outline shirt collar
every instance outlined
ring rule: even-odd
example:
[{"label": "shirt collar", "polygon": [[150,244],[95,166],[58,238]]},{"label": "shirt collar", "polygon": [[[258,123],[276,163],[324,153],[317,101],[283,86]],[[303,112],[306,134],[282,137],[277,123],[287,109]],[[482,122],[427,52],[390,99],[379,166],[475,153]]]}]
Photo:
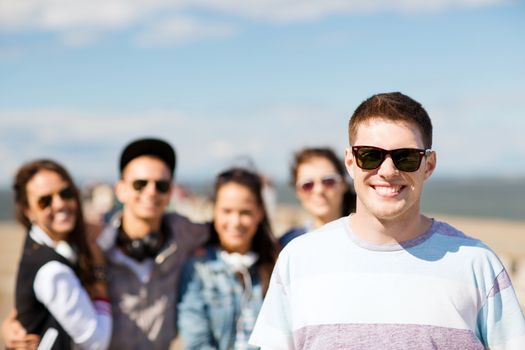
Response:
[{"label": "shirt collar", "polygon": [[33,224],[31,227],[29,234],[32,239],[37,243],[51,248],[57,253],[65,258],[72,263],[77,263],[77,254],[73,248],[71,247],[69,243],[63,240],[56,242],[41,228],[37,225]]}]

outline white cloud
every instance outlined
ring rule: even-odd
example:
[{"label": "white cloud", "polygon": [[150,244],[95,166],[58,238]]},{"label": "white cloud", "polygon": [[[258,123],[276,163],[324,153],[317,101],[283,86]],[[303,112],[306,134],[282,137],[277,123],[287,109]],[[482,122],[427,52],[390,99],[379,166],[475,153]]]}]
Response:
[{"label": "white cloud", "polygon": [[176,46],[191,41],[202,39],[228,37],[236,33],[237,30],[231,25],[220,23],[213,23],[200,21],[187,17],[178,17],[160,21],[153,24],[135,38],[135,42],[140,46],[144,47],[159,46]]},{"label": "white cloud", "polygon": [[0,134],[8,135],[10,130],[16,130],[24,132],[29,132],[41,141],[51,141],[55,140],[62,141],[85,141],[102,140],[115,137],[124,138],[134,136],[138,133],[146,134],[166,130],[167,124],[170,130],[186,124],[190,119],[186,114],[175,111],[150,111],[139,113],[116,113],[112,114],[83,112],[62,110],[41,110],[35,111],[29,110],[27,111],[0,111],[0,122],[4,128],[0,129]]},{"label": "white cloud", "polygon": [[216,140],[209,143],[208,147],[208,151],[211,156],[218,158],[230,158],[235,156],[235,148],[230,142],[223,140]]},{"label": "white cloud", "polygon": [[97,41],[101,34],[101,33],[94,30],[89,30],[85,31],[72,31],[64,32],[61,37],[61,41],[67,46],[74,47],[79,47],[86,46],[92,44]]},{"label": "white cloud", "polygon": [[22,112],[0,111],[0,137],[2,141],[0,149],[0,177],[2,185],[9,182],[16,168],[29,159],[41,157],[49,157],[62,162],[70,169],[75,176],[84,179],[113,179],[116,174],[116,160],[119,152],[126,142],[138,137],[151,136],[160,137],[171,141],[175,139],[180,129],[184,134],[184,125],[190,125],[188,117],[184,114],[176,111],[151,111],[133,114],[103,113],[90,113],[62,110],[40,110]]},{"label": "white cloud", "polygon": [[[327,145],[337,138],[344,145],[344,122],[339,126],[329,121],[334,113],[320,108],[280,106],[263,109],[252,115],[230,113],[226,116],[215,115],[214,119],[176,111],[152,111],[134,114],[90,113],[62,110],[44,110],[20,112],[0,111],[0,137],[3,141],[0,156],[6,166],[0,167],[0,181],[8,181],[17,166],[28,159],[45,156],[60,160],[83,178],[113,178],[115,171],[115,161],[121,148],[132,139],[145,136],[161,137],[173,143],[179,153],[180,167],[178,173],[182,178],[190,179],[206,177],[210,178],[219,171],[242,159],[251,159],[257,168],[282,178],[287,175],[289,161],[293,152],[306,144]],[[342,137],[333,136],[334,125]]]},{"label": "white cloud", "polygon": [[[44,110],[20,112],[0,111],[0,184],[4,185],[9,182],[17,166],[31,158],[45,156],[60,160],[76,175],[84,179],[97,178],[113,179],[116,175],[116,160],[122,147],[132,139],[145,136],[161,137],[171,142],[177,148],[179,163],[177,175],[184,180],[210,179],[218,172],[242,160],[252,159],[255,167],[274,178],[286,179],[293,152],[305,146],[331,146],[342,158],[347,142],[347,124],[349,111],[316,105],[283,105],[257,108],[254,112],[238,111],[224,111],[222,115],[214,112],[214,118],[173,110],[163,110],[132,113],[91,113],[62,110]],[[525,175],[525,163],[517,161],[525,155],[525,140],[522,135],[525,125],[521,103],[523,96],[517,95],[495,96],[472,96],[464,99],[423,101],[434,123],[435,147],[438,153],[438,167],[436,175]]]},{"label": "white cloud", "polygon": [[296,21],[313,20],[332,15],[339,15],[345,13],[355,13],[388,11],[411,12],[429,12],[442,11],[450,8],[475,7],[485,6],[508,2],[508,0],[430,0],[426,1],[416,0],[378,0],[374,1],[364,0],[256,0],[249,1],[235,0],[203,0],[199,2],[202,7],[214,8],[226,12],[249,18],[256,18],[284,22]]},{"label": "white cloud", "polygon": [[363,0],[250,0],[65,0],[0,0],[0,31],[47,31],[57,33],[64,43],[74,45],[87,44],[104,32],[129,29],[133,27],[145,28],[137,40],[140,44],[163,44],[174,39],[178,42],[215,36],[223,37],[237,32],[229,24],[213,24],[203,25],[204,19],[189,19],[190,14],[196,11],[219,15],[236,16],[240,18],[290,22],[295,21],[315,20],[331,15],[346,13],[386,11],[417,12],[442,11],[449,8],[476,7],[508,2],[510,0],[379,0],[375,1]]},{"label": "white cloud", "polygon": [[84,28],[93,28],[106,29],[124,27],[137,21],[142,17],[163,8],[158,1],[149,2],[140,0],[110,0],[106,1],[102,0],[19,0],[15,1],[3,0],[0,3],[0,19],[1,27],[22,30],[38,29],[59,30],[68,30]]}]

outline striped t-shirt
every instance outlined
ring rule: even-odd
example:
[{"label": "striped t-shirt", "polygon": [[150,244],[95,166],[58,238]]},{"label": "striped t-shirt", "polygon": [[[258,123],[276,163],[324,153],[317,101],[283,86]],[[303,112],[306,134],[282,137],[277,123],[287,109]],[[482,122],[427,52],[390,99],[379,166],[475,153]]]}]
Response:
[{"label": "striped t-shirt", "polygon": [[435,221],[427,232],[416,239],[399,244],[383,245],[372,245],[358,239],[348,226],[348,218],[342,218],[294,240],[281,252],[250,342],[265,349],[404,349],[508,349],[525,349],[525,320],[507,272],[494,252],[480,241],[466,236],[446,223]]}]

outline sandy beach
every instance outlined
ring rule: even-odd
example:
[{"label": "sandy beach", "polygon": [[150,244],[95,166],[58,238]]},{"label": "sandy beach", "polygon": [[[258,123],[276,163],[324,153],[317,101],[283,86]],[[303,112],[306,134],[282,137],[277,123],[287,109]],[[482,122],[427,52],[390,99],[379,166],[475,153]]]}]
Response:
[{"label": "sandy beach", "polygon": [[[482,240],[498,253],[510,274],[521,304],[525,307],[525,221],[515,221],[485,218],[474,218],[434,215],[436,219],[448,222],[455,226],[467,234]],[[15,285],[15,276],[24,236],[23,230],[15,222],[0,222],[0,317],[2,321],[13,305],[13,293]],[[304,214],[295,208],[282,206],[276,210],[275,221],[275,232],[282,232],[287,227],[297,223]]]}]

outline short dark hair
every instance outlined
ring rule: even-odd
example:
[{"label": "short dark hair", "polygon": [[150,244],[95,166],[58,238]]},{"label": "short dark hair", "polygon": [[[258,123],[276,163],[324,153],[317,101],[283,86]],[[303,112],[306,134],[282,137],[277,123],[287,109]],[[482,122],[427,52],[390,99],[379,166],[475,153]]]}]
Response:
[{"label": "short dark hair", "polygon": [[159,159],[165,163],[169,169],[172,177],[174,173],[176,164],[176,156],[174,148],[167,142],[163,140],[154,138],[141,138],[143,139],[138,139],[131,142],[124,148],[121,154],[119,164],[120,175],[122,176],[124,168],[134,159],[145,155],[155,157]]},{"label": "short dark hair", "polygon": [[425,148],[431,149],[432,145],[432,124],[429,115],[420,103],[409,97],[399,92],[392,92],[373,95],[361,103],[354,112],[349,121],[349,141],[352,146],[357,134],[357,130],[359,125],[366,121],[378,118],[387,119],[393,121],[404,121],[416,125],[420,130]]}]

